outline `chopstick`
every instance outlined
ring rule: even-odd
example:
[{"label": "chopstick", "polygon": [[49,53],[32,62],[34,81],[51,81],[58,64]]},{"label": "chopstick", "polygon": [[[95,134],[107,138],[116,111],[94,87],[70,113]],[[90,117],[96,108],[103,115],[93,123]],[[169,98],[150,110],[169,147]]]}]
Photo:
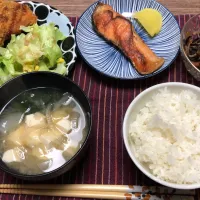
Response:
[{"label": "chopstick", "polygon": [[195,195],[195,190],[181,190],[164,187],[151,186],[151,187],[146,186],[126,185],[112,185],[92,184],[0,184],[0,189],[24,189],[45,190],[57,190],[74,191],[72,190],[79,191],[86,191],[113,192],[131,193],[160,194],[164,194],[183,195]]},{"label": "chopstick", "polygon": [[[23,189],[0,189],[0,193],[15,194],[37,195],[44,196],[55,196],[66,197],[85,198],[105,199],[128,200],[166,200],[166,196],[162,195],[157,196],[148,194],[137,193],[133,194],[132,193],[114,192],[86,191],[77,191],[73,190],[71,191],[57,190],[53,190],[25,189],[21,188]],[[171,200],[194,200],[193,196],[179,196],[174,195],[169,198]]]}]

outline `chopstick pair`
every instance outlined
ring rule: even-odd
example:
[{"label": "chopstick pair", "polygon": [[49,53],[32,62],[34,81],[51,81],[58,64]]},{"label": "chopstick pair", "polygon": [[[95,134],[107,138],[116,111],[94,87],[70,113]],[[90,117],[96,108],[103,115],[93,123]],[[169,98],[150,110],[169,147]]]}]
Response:
[{"label": "chopstick pair", "polygon": [[85,198],[108,199],[114,199],[143,200],[165,200],[167,195],[169,200],[194,200],[195,190],[175,190],[170,188],[162,187],[153,187],[126,185],[115,185],[81,184],[29,184],[25,185],[13,184],[0,184],[0,193],[19,194],[49,196],[75,197],[81,198]]}]

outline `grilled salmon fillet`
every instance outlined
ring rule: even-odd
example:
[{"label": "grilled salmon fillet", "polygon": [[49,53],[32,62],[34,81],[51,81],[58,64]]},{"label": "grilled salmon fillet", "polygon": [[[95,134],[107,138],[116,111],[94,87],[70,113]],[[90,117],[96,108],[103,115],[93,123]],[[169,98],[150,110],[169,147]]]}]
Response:
[{"label": "grilled salmon fillet", "polygon": [[20,26],[27,26],[32,25],[37,22],[37,17],[33,13],[28,6],[24,4],[20,4],[14,1],[0,0],[0,46],[2,46],[4,45],[4,41],[10,38],[11,36],[11,34],[17,34],[21,33],[20,28]]},{"label": "grilled salmon fillet", "polygon": [[131,22],[120,14],[114,11],[110,5],[104,4],[99,2],[96,7],[93,13],[92,18],[95,29],[105,40],[109,41],[119,48],[131,62],[132,64],[140,74],[149,74],[155,71],[161,67],[164,63],[164,59],[156,56],[154,52],[148,47],[135,31],[135,30]]}]

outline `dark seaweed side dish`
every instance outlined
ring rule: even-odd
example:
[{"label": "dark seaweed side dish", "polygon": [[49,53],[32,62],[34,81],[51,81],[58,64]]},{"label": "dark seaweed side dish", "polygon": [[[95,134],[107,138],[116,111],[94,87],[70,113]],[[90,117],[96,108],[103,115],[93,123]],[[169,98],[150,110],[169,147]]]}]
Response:
[{"label": "dark seaweed side dish", "polygon": [[191,36],[190,36],[186,39],[184,49],[185,47],[185,51],[188,57],[195,67],[200,68],[200,33],[196,33],[198,34],[195,34]]}]

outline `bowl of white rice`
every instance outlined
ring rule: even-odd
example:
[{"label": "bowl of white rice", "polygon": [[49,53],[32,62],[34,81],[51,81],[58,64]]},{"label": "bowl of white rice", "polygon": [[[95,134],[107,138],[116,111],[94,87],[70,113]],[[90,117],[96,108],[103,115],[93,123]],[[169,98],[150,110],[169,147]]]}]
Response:
[{"label": "bowl of white rice", "polygon": [[138,95],[131,103],[126,112],[123,124],[123,137],[125,145],[129,155],[137,167],[146,175],[153,180],[163,185],[174,188],[181,189],[193,189],[200,188],[200,88],[189,84],[181,83],[164,83],[153,86],[147,89]]}]

